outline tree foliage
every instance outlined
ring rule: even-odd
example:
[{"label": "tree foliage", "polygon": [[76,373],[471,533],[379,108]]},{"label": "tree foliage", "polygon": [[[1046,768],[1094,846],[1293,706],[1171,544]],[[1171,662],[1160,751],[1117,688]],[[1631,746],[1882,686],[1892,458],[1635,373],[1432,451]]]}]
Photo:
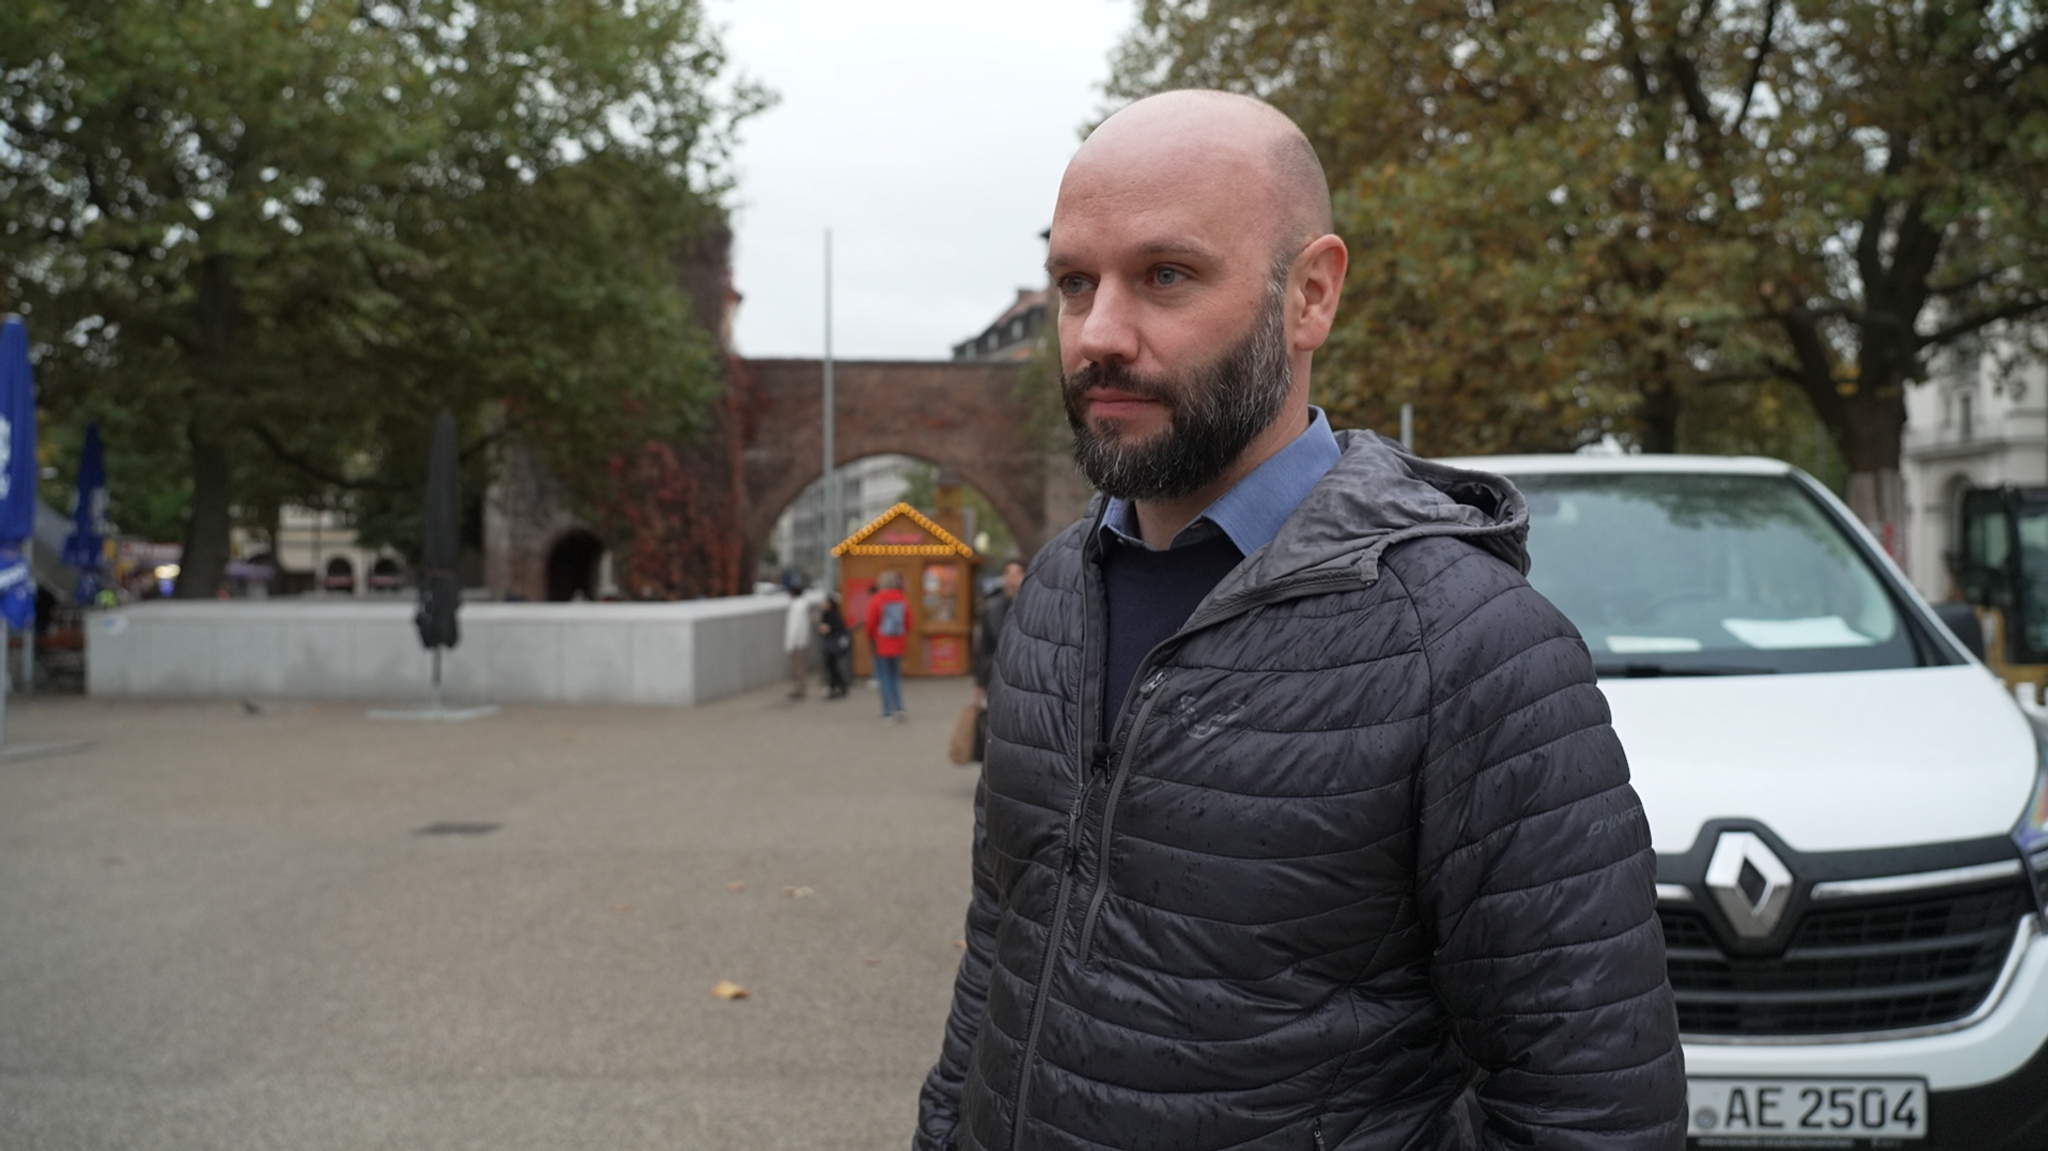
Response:
[{"label": "tree foliage", "polygon": [[321,503],[339,491],[412,492],[432,416],[445,406],[463,415],[472,449],[488,436],[523,436],[574,486],[606,483],[616,445],[688,434],[717,383],[716,353],[675,284],[670,254],[719,215],[731,129],[765,97],[721,78],[726,63],[694,0],[385,0],[23,0],[0,10],[0,251],[5,289],[39,335],[44,400],[60,423],[95,417],[152,437],[152,443],[110,441],[110,453],[160,457],[175,442],[191,492],[183,594],[209,594],[225,561],[230,520],[287,502]]},{"label": "tree foliage", "polygon": [[1325,159],[1354,263],[1324,398],[1340,417],[1385,426],[1400,402],[1415,402],[1423,447],[1432,452],[1563,448],[1615,430],[1656,451],[1692,444],[1796,444],[1806,412],[1822,421],[1849,469],[1851,497],[1868,520],[1894,519],[1904,390],[1938,348],[1987,335],[2008,349],[2030,340],[2048,298],[2048,16],[2031,0],[1640,0],[1599,4],[1510,4],[1480,0],[1146,0],[1112,88],[1126,97],[1175,86],[1213,86],[1258,94],[1295,116]]}]

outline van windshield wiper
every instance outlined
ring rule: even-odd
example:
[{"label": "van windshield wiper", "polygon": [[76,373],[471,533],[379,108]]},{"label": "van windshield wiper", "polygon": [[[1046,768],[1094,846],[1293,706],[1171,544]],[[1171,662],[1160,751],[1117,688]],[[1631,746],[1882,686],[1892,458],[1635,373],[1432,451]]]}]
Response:
[{"label": "van windshield wiper", "polygon": [[1623,663],[1597,663],[1593,666],[1597,676],[1605,678],[1641,678],[1719,676],[1775,674],[1777,669],[1770,667],[1743,665],[1671,664],[1643,661],[1631,661]]}]

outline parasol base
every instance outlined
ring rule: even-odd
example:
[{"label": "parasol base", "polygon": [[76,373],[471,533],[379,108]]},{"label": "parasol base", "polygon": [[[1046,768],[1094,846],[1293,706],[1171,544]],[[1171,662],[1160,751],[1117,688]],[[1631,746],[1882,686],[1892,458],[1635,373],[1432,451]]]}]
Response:
[{"label": "parasol base", "polygon": [[477,719],[496,714],[501,710],[496,705],[450,708],[436,705],[422,707],[399,709],[378,709],[367,712],[367,718],[378,721],[433,721],[456,722]]},{"label": "parasol base", "polygon": [[49,743],[22,743],[0,746],[0,764],[76,753],[87,750],[93,746],[90,741],[68,741]]}]

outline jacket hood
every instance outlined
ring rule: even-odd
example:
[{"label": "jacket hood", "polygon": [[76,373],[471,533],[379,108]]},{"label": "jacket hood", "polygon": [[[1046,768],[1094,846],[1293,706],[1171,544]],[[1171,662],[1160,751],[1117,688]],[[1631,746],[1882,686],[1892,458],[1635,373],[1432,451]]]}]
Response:
[{"label": "jacket hood", "polygon": [[1220,600],[1282,580],[1315,573],[1353,573],[1362,584],[1377,582],[1379,559],[1389,545],[1430,535],[1463,537],[1527,575],[1528,510],[1524,497],[1507,479],[1495,474],[1449,466],[1412,455],[1396,442],[1369,431],[1337,431],[1341,455],[1268,544],[1251,555],[1225,578],[1211,597]]}]

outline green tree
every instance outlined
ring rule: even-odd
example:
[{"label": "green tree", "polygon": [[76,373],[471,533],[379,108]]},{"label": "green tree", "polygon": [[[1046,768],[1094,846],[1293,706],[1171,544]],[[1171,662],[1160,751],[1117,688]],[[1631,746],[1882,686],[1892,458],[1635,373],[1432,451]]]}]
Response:
[{"label": "green tree", "polygon": [[617,446],[690,431],[718,377],[715,356],[674,282],[671,253],[719,215],[733,125],[765,102],[760,91],[721,79],[726,63],[694,0],[539,4],[516,0],[26,0],[0,9],[0,273],[38,335],[44,402],[64,425],[95,417],[151,436],[152,444],[109,443],[113,454],[159,455],[176,441],[190,494],[181,595],[209,595],[225,566],[232,516],[355,489],[416,489],[413,462],[438,409],[462,412],[473,437],[521,435],[574,485],[601,483]]},{"label": "green tree", "polygon": [[[1818,417],[1846,467],[1850,501],[1869,523],[1890,524],[1902,513],[1898,469],[1905,388],[1944,345],[1988,334],[2010,349],[2028,344],[2048,299],[2048,15],[2028,0],[1654,0],[1577,5],[1513,5],[1466,0],[1147,0],[1112,87],[1121,96],[1195,84],[1255,93],[1290,112],[1311,136],[1333,177],[1341,229],[1355,249],[1344,320],[1331,349],[1332,411],[1382,425],[1399,402],[1414,401],[1428,451],[1552,449],[1618,430],[1653,450],[1714,443],[1798,444],[1802,422]],[[1695,417],[1744,420],[1747,431],[1685,427]]]}]

